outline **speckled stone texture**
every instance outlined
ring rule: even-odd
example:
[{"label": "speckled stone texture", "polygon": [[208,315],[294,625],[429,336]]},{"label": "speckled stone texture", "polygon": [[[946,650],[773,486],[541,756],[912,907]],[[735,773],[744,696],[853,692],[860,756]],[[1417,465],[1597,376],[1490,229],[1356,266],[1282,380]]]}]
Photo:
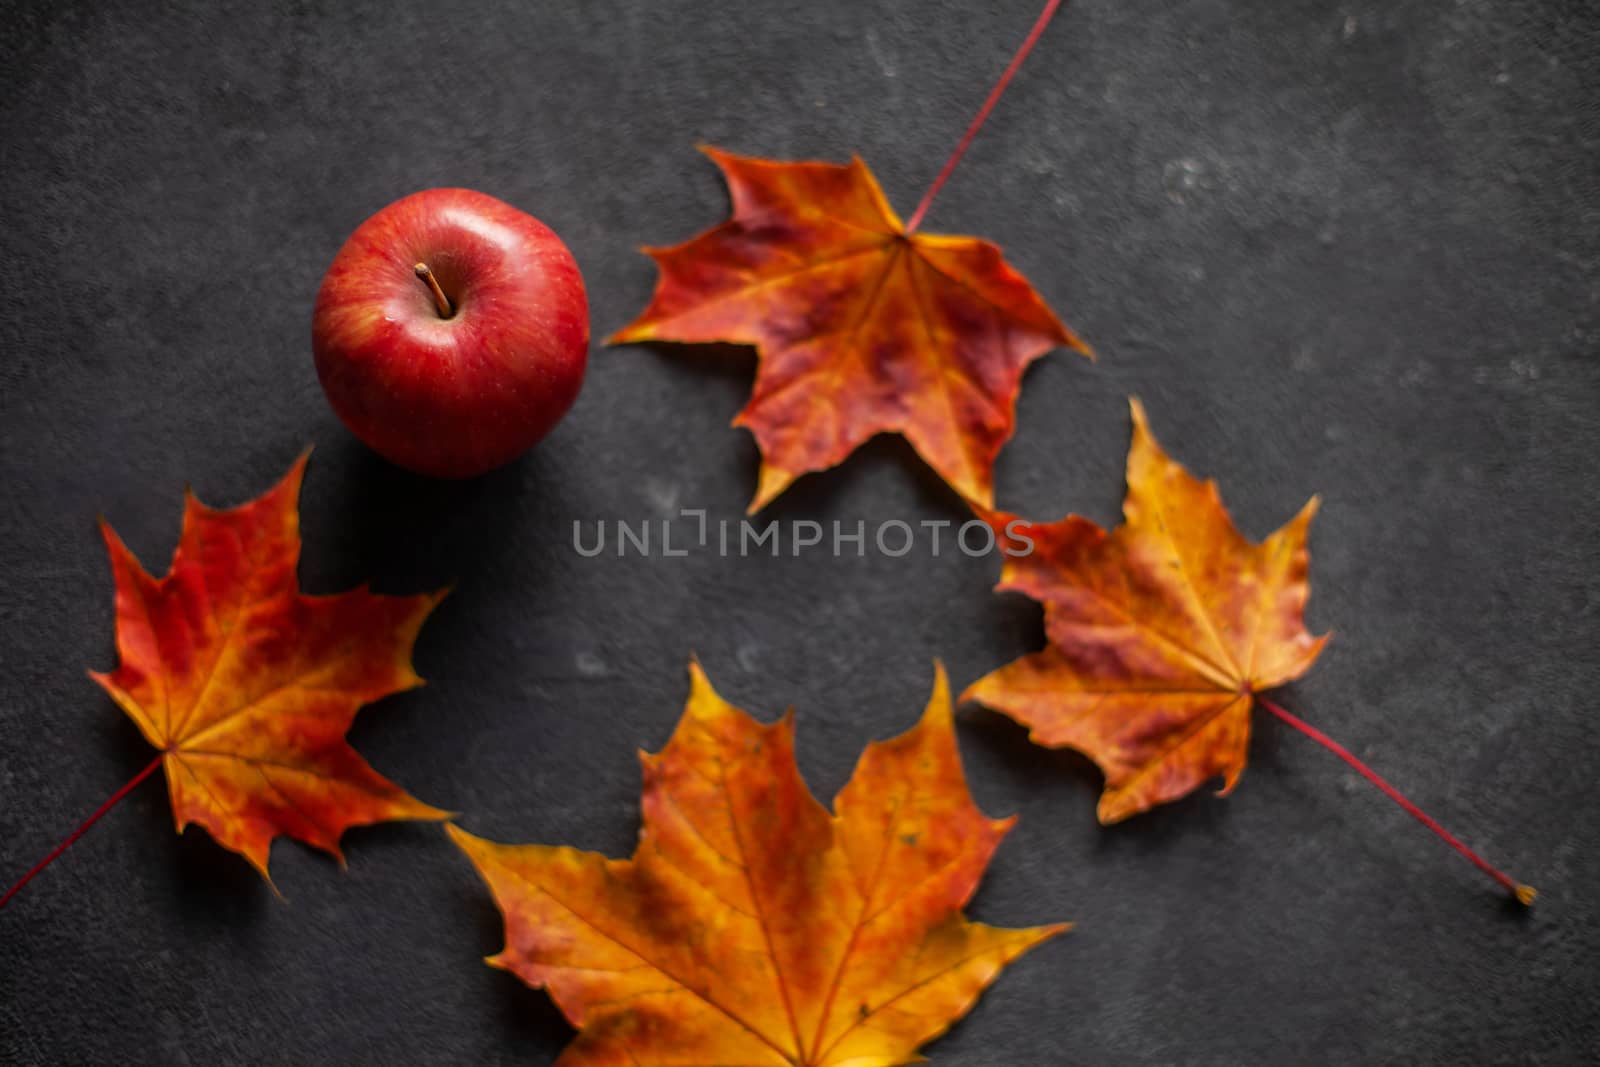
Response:
[{"label": "speckled stone texture", "polygon": [[[1263,716],[1240,789],[1226,801],[1204,794],[1106,831],[1093,822],[1098,776],[1081,757],[1035,750],[1007,720],[969,708],[959,727],[975,795],[990,814],[1021,814],[973,905],[974,917],[1008,926],[1070,918],[1078,929],[1019,962],[930,1054],[935,1064],[1568,1064],[1600,1058],[1600,808],[1595,799],[1600,626],[1600,9],[1587,0],[1079,1],[1059,18],[929,215],[927,228],[993,238],[1102,358],[1047,357],[1025,378],[1017,434],[996,469],[999,503],[1034,516],[1116,517],[1131,392],[1172,454],[1219,482],[1243,530],[1262,536],[1318,492],[1310,621],[1336,639],[1285,704],[1349,745],[1489,856],[1544,891],[1531,915],[1502,904],[1493,887],[1325,751]],[[377,461],[338,425],[317,388],[307,332],[319,276],[350,230],[387,201],[428,185],[471,185],[534,212],[567,238],[588,277],[597,337],[625,323],[648,299],[654,270],[635,245],[679,241],[724,216],[725,194],[696,142],[779,158],[865,156],[902,212],[913,205],[1038,10],[1036,0],[226,3],[38,3],[0,11],[0,552],[0,882],[8,883],[148,760],[139,737],[83,671],[113,664],[111,584],[93,518],[103,512],[149,565],[162,567],[176,540],[184,482],[218,505],[255,496],[315,442],[304,502],[307,589],[459,587],[423,633],[417,660],[430,685],[362,713],[352,739],[381,771],[487,837],[629,852],[637,825],[638,749],[662,746],[682,705],[693,650],[727,697],[767,717],[797,707],[801,765],[819,796],[836,792],[864,744],[914,722],[941,656],[958,687],[1043,641],[1037,608],[990,592],[999,562],[953,554],[585,559],[572,550],[571,521],[660,518],[688,506],[735,519],[755,486],[754,445],[727,424],[748,390],[752,362],[741,350],[597,349],[577,408],[536,453],[475,483],[429,483]],[[550,1064],[571,1034],[545,997],[479,962],[499,946],[499,918],[470,868],[435,825],[352,831],[348,870],[290,843],[272,857],[285,902],[198,831],[175,839],[161,785],[149,781],[0,915],[0,1062],[7,1064]],[[835,472],[805,479],[770,511],[782,520],[960,519],[960,505],[898,441],[878,440]]]}]

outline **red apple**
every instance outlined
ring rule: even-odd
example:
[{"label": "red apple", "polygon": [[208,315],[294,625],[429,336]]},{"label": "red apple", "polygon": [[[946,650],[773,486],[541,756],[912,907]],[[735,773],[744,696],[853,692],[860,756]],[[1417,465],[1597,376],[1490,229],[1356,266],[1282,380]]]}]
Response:
[{"label": "red apple", "polygon": [[335,412],[355,435],[391,462],[426,475],[450,478],[472,477],[513,459],[544,437],[574,403],[586,368],[589,319],[584,285],[574,258],[557,235],[537,219],[487,195],[467,189],[439,188],[416,193],[394,202],[362,223],[339,251],[322,282],[313,317],[313,347],[319,379]]}]

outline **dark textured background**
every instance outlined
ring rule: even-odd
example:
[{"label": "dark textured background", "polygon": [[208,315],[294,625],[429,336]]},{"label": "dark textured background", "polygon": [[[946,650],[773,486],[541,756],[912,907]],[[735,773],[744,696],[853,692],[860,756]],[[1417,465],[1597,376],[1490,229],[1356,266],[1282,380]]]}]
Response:
[{"label": "dark textured background", "polygon": [[[997,478],[1001,503],[1036,516],[1116,517],[1131,392],[1175,456],[1219,481],[1244,531],[1262,536],[1317,492],[1311,621],[1337,638],[1286,703],[1351,746],[1491,857],[1544,891],[1527,915],[1322,749],[1262,718],[1242,788],[1226,801],[1203,794],[1110,831],[1095,826],[1096,773],[1079,757],[1035,750],[1009,722],[973,708],[960,729],[975,792],[989,813],[1021,813],[972,910],[1002,925],[1074,919],[1079,929],[1020,962],[930,1055],[944,1064],[1574,1063],[1600,1055],[1600,814],[1595,803],[1600,402],[1600,11],[1585,0],[1081,1],[1059,19],[930,215],[929,228],[990,236],[1103,356],[1099,365],[1054,355],[1030,373]],[[765,717],[798,706],[802,767],[820,796],[832,796],[864,743],[912,723],[941,656],[960,686],[1042,641],[1036,608],[989,592],[998,563],[964,558],[581,560],[569,546],[572,519],[663,517],[685,505],[736,518],[754,487],[755,447],[727,423],[747,392],[751,363],[741,352],[598,351],[576,410],[534,455],[470,484],[435,484],[388,468],[350,438],[326,408],[311,366],[307,323],[320,272],[357,222],[398,195],[441,183],[474,186],[536,213],[566,237],[588,277],[597,337],[624,323],[648,298],[654,270],[635,245],[680,240],[723,217],[726,196],[696,142],[780,158],[866,156],[900,209],[909,210],[1036,13],[1037,2],[326,3],[40,4],[0,12],[0,478],[0,882],[10,882],[149,758],[134,730],[83,673],[113,664],[111,583],[92,519],[101,512],[159,570],[175,544],[183,483],[227,505],[266,489],[308,441],[318,445],[305,491],[305,586],[413,591],[460,582],[421,638],[417,660],[430,685],[363,713],[352,738],[378,768],[487,836],[628,852],[638,818],[635,748],[661,746],[679,713],[691,649],[727,695]],[[7,1063],[551,1063],[569,1034],[545,998],[478,962],[499,945],[498,916],[465,861],[432,825],[353,831],[349,872],[290,842],[272,855],[285,902],[197,830],[175,839],[161,784],[149,782],[0,915],[0,1061]],[[836,471],[804,480],[770,512],[779,519],[960,518],[959,505],[898,441],[878,440]]]}]

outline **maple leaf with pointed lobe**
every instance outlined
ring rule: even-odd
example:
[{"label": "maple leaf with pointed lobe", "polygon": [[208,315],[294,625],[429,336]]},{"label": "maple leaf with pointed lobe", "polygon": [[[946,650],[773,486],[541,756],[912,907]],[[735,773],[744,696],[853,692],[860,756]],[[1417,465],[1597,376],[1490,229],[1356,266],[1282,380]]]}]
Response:
[{"label": "maple leaf with pointed lobe", "polygon": [[908,233],[865,163],[778,162],[703,149],[726,177],[732,203],[730,220],[676,247],[646,250],[661,273],[652,301],[636,321],[610,337],[610,343],[655,341],[756,345],[760,364],[750,401],[733,422],[753,431],[763,458],[751,512],[758,511],[803,473],[831,468],[878,432],[899,432],[946,482],[967,500],[985,507],[991,503],[994,458],[1014,430],[1014,407],[1022,373],[1032,361],[1058,345],[1090,354],[992,243],[970,237]]},{"label": "maple leaf with pointed lobe", "polygon": [[[1257,545],[1236,530],[1212,481],[1202,483],[1164,453],[1150,432],[1143,408],[1135,399],[1123,524],[1108,532],[1078,515],[1054,523],[1011,526],[1014,536],[1032,541],[1031,553],[1006,558],[999,589],[1019,591],[1044,604],[1048,647],[981,678],[962,695],[1021,722],[1041,746],[1074,748],[1094,761],[1106,776],[1098,819],[1109,824],[1186,794],[1219,775],[1230,792],[1245,767],[1254,694],[1299,678],[1312,665],[1328,638],[1310,636],[1302,617],[1309,594],[1306,536],[1318,502],[1314,497],[1292,521]],[[1015,521],[1014,515],[990,513],[997,532]]]},{"label": "maple leaf with pointed lobe", "polygon": [[244,856],[265,878],[272,839],[284,834],[341,857],[338,841],[347,827],[396,819],[443,819],[449,814],[421,803],[372,769],[344,738],[361,705],[421,684],[409,661],[420,626],[444,594],[381,597],[363,588],[327,597],[300,594],[296,574],[300,543],[297,499],[309,452],[301,456],[281,482],[258,499],[232,510],[214,510],[187,493],[181,538],[167,576],[151,578],[107,524],[101,522],[116,584],[116,633],[120,664],[112,673],[91,673],[161,752],[177,828],[197,822],[225,847]]},{"label": "maple leaf with pointed lobe", "polygon": [[690,697],[676,733],[661,754],[643,756],[643,824],[635,856],[625,861],[563,847],[499,845],[449,827],[492,891],[506,922],[506,948],[488,962],[546,990],[580,1033],[558,1061],[561,1067],[664,1067],[691,1064],[791,1067],[883,1067],[920,1061],[915,1051],[965,1013],[1006,964],[1066,927],[1009,930],[968,922],[961,913],[1012,820],[986,820],[966,788],[955,740],[948,686],[941,668],[923,720],[905,735],[869,746],[830,813],[808,793],[794,761],[792,716],[764,726],[721,699],[695,664]]}]

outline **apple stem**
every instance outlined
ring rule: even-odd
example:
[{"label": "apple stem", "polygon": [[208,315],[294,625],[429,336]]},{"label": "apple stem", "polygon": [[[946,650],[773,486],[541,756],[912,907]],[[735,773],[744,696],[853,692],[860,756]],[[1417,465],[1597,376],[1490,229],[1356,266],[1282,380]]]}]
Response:
[{"label": "apple stem", "polygon": [[951,174],[1005,91],[1028,55],[1060,8],[1064,6],[1066,0],[1048,0],[1031,30],[971,122],[952,153],[918,204],[905,228],[906,233],[914,233],[919,227],[930,205]]},{"label": "apple stem", "polygon": [[1419,808],[1399,791],[1340,744],[1267,698],[1256,693],[1256,700],[1270,713],[1323,746],[1344,761],[1406,811],[1509,892],[1524,906],[1531,906],[1537,894],[1533,887],[1520,883],[1491,865]]},{"label": "apple stem", "polygon": [[414,267],[415,275],[427,284],[431,291],[440,317],[447,319],[453,316],[455,310],[451,302],[442,289],[433,273],[426,263],[418,262]]},{"label": "apple stem", "polygon": [[164,756],[159,754],[147,766],[118,790],[46,856],[0,897],[0,908],[4,907],[20,890],[47,867],[92,826],[161,766]]}]

